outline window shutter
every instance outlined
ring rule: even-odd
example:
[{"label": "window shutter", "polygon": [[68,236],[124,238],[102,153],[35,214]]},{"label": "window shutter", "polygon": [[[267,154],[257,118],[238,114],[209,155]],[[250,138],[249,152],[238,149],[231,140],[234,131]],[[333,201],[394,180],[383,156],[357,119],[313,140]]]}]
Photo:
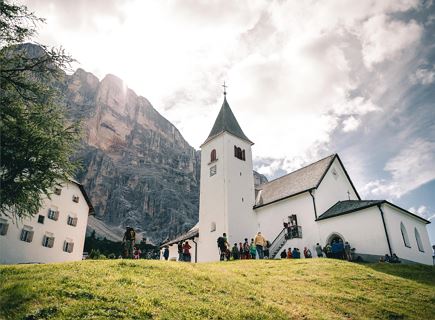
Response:
[{"label": "window shutter", "polygon": [[68,253],[71,253],[73,251],[74,243],[69,243],[68,249]]},{"label": "window shutter", "polygon": [[51,248],[53,247],[55,238],[54,237],[50,237],[48,240],[48,247]]},{"label": "window shutter", "polygon": [[59,211],[55,211],[54,218],[55,221],[57,221],[59,217]]},{"label": "window shutter", "polygon": [[77,226],[77,223],[78,219],[76,216],[74,219],[73,217],[72,224],[73,226]]},{"label": "window shutter", "polygon": [[27,236],[26,241],[30,243],[31,241],[32,243],[34,232],[35,231],[28,231],[28,232]]},{"label": "window shutter", "polygon": [[7,233],[9,224],[5,223],[1,224],[0,225],[0,235],[6,235]]}]

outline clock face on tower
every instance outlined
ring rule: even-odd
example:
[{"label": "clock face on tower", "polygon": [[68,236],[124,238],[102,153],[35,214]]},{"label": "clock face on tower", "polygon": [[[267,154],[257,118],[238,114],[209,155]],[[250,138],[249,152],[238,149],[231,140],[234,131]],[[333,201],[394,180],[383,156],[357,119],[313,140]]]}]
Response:
[{"label": "clock face on tower", "polygon": [[210,177],[216,174],[216,165],[215,165],[211,167],[210,168]]}]

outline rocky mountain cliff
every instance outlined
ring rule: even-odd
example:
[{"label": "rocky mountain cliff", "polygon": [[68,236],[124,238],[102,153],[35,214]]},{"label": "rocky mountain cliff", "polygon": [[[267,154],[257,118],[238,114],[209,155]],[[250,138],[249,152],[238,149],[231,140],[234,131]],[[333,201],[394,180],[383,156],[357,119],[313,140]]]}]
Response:
[{"label": "rocky mountain cliff", "polygon": [[186,142],[178,130],[154,109],[147,99],[136,95],[133,91],[125,87],[122,80],[112,75],[107,75],[101,82],[91,73],[78,69],[73,75],[65,77],[65,82],[62,86],[64,102],[71,118],[82,119],[85,133],[83,144],[77,155],[83,162],[83,169],[77,177],[85,186],[95,208],[96,216],[90,219],[89,226],[108,238],[115,239],[122,235],[125,225],[134,226],[146,237],[156,242],[184,231],[194,225],[198,218],[199,186],[199,153]]},{"label": "rocky mountain cliff", "polygon": [[[97,234],[112,240],[119,240],[122,236],[125,226],[133,226],[145,237],[156,243],[168,237],[171,238],[191,228],[198,220],[199,196],[200,153],[190,146],[175,127],[155,110],[147,99],[137,95],[123,84],[122,80],[112,75],[107,75],[101,82],[91,73],[78,69],[74,74],[65,77],[64,83],[60,86],[64,103],[72,119],[82,119],[84,130],[84,141],[76,156],[83,160],[83,169],[76,178],[84,184],[95,208],[96,216],[89,219],[89,229],[95,230]],[[268,179],[257,173],[253,173],[257,184],[264,183]]]}]

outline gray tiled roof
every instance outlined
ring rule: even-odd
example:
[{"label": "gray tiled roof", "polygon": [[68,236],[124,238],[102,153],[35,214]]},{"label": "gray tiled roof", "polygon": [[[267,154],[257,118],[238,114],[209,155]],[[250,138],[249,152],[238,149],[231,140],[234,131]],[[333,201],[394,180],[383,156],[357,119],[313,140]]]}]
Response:
[{"label": "gray tiled roof", "polygon": [[340,201],[335,204],[325,212],[319,216],[317,220],[322,220],[342,215],[350,213],[357,211],[377,205],[381,205],[386,204],[393,208],[416,218],[427,224],[431,223],[424,218],[408,211],[386,200],[347,200],[345,201]]},{"label": "gray tiled roof", "polygon": [[336,156],[336,153],[307,166],[257,187],[261,191],[257,194],[256,207],[259,207],[279,200],[317,187],[329,167]]},{"label": "gray tiled roof", "polygon": [[345,201],[340,201],[338,202],[321,215],[319,216],[317,220],[321,220],[349,213],[370,207],[376,205],[381,204],[385,202],[385,200],[347,200]]},{"label": "gray tiled roof", "polygon": [[252,144],[252,143],[246,136],[243,132],[234,115],[225,97],[223,104],[219,113],[216,119],[213,127],[208,137],[204,143],[208,142],[209,140],[223,132],[227,132],[248,142]]}]

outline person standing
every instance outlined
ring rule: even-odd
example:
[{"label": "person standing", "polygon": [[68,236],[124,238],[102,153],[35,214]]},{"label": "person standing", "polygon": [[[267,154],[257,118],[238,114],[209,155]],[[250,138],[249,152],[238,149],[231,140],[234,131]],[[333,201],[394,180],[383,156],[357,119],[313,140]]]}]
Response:
[{"label": "person standing", "polygon": [[220,257],[220,261],[224,261],[227,254],[228,247],[227,249],[227,247],[228,245],[226,237],[226,233],[223,233],[223,235],[217,239],[217,244],[219,249]]},{"label": "person standing", "polygon": [[239,258],[240,253],[238,248],[237,243],[234,243],[234,246],[232,248],[232,256],[234,260],[238,260]]},{"label": "person standing", "polygon": [[318,244],[320,243],[317,243],[315,248],[317,256],[320,258],[323,257],[322,247]]},{"label": "person standing", "polygon": [[244,239],[243,248],[243,253],[245,257],[245,259],[250,259],[250,246],[248,240],[248,238],[246,238]]},{"label": "person standing", "polygon": [[327,258],[331,258],[332,256],[332,248],[330,244],[328,242],[325,246],[324,251],[326,255]]},{"label": "person standing", "polygon": [[306,247],[304,247],[304,257],[307,258],[312,258],[312,253],[311,253],[310,249],[309,249]]},{"label": "person standing", "polygon": [[169,251],[168,246],[165,246],[163,254],[164,259],[167,260],[168,260],[169,256]]},{"label": "person standing", "polygon": [[258,252],[259,259],[263,259],[264,257],[264,248],[266,245],[266,239],[262,236],[261,232],[258,232],[256,236],[254,241],[255,243],[257,254]]},{"label": "person standing", "polygon": [[256,248],[253,237],[251,240],[250,249],[251,260],[252,259],[256,259]]},{"label": "person standing", "polygon": [[134,229],[130,227],[126,227],[126,230],[123,237],[124,250],[125,254],[125,258],[129,258],[131,259],[133,258],[133,254],[135,241],[135,237],[136,235]]},{"label": "person standing", "polygon": [[240,259],[245,259],[244,251],[242,242],[240,242],[239,245],[239,253]]},{"label": "person standing", "polygon": [[184,245],[183,246],[183,261],[190,262],[191,262],[191,255],[189,249],[190,251],[191,247],[188,242],[189,241],[185,241]]},{"label": "person standing", "polygon": [[352,261],[351,248],[350,244],[346,241],[344,245],[344,250],[347,261]]},{"label": "person standing", "polygon": [[177,246],[178,248],[178,252],[179,258],[178,256],[178,261],[183,261],[183,245],[182,241],[180,241]]},{"label": "person standing", "polygon": [[340,239],[338,240],[337,249],[337,258],[342,260],[345,259],[344,244],[342,239]]}]

